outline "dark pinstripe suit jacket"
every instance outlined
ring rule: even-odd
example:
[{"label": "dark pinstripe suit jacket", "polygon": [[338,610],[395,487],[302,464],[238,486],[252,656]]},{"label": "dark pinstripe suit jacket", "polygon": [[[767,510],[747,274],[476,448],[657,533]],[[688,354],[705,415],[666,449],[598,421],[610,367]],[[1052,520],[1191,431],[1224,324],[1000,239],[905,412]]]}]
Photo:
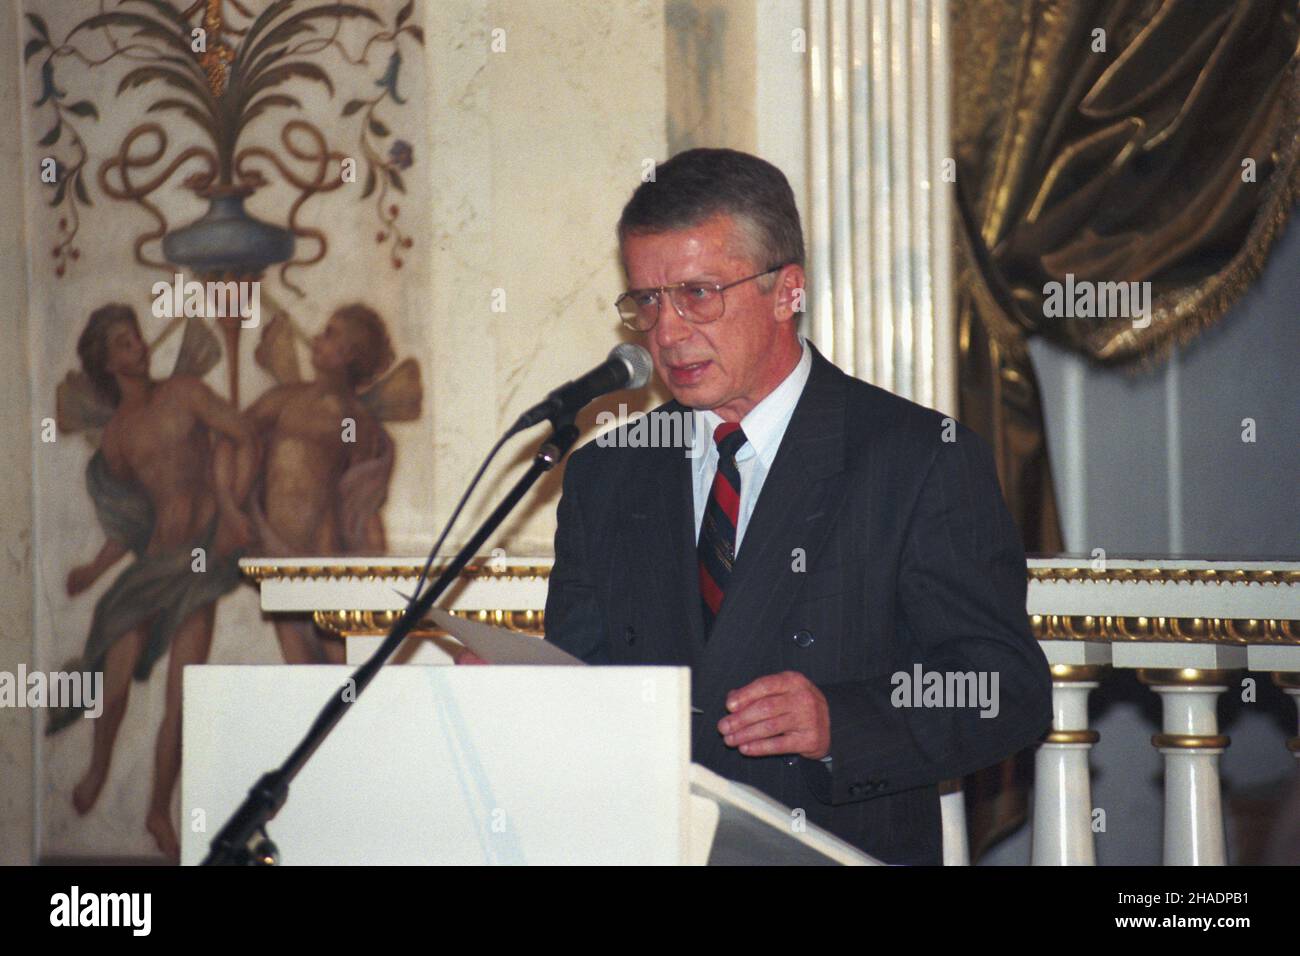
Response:
[{"label": "dark pinstripe suit jacket", "polygon": [[[1045,657],[1030,633],[1025,608],[1026,566],[1017,531],[1003,503],[990,453],[974,432],[945,423],[940,415],[844,374],[814,351],[813,367],[746,530],[721,612],[706,644],[697,581],[690,461],[681,448],[583,447],[567,462],[545,618],[547,638],[591,663],[691,666],[693,702],[705,712],[693,718],[692,759],[727,777],[756,787],[887,863],[939,863],[942,854],[937,783],[981,769],[1035,742],[1051,726],[1050,677]],[[799,757],[747,757],[725,746],[717,729],[727,693],[765,674],[799,670],[821,689],[829,702],[832,765]],[[898,671],[912,674],[917,663],[927,672],[997,673],[999,697],[996,717],[981,717],[979,707],[895,707]],[[660,410],[684,411],[672,401]]]}]

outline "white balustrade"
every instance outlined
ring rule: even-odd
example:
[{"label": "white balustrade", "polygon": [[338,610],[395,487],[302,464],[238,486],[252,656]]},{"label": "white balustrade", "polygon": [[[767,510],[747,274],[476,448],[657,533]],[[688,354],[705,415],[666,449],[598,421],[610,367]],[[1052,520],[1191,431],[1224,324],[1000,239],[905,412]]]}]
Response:
[{"label": "white balustrade", "polygon": [[[1271,671],[1278,686],[1300,685],[1300,622],[1293,620],[1300,605],[1300,563],[1181,560],[1104,560],[1092,564],[1082,558],[1031,559],[1027,608],[1050,663],[1057,665],[1104,665],[1135,670],[1139,679],[1162,698],[1162,730],[1151,738],[1165,760],[1163,862],[1168,865],[1223,865],[1227,860],[1218,760],[1230,741],[1218,732],[1217,697],[1247,671]],[[1087,744],[1075,745],[1071,756],[1060,728],[1087,728],[1085,694],[1073,691],[1055,682],[1057,721],[1037,753],[1033,863],[1093,863],[1092,837],[1082,838],[1091,816],[1087,795]]]}]

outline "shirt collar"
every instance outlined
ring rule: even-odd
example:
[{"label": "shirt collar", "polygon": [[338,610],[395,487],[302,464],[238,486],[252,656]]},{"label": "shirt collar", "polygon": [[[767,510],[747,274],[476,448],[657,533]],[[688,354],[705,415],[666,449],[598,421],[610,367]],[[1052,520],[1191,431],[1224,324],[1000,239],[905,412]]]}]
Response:
[{"label": "shirt collar", "polygon": [[[799,336],[802,353],[799,361],[785,379],[746,414],[740,423],[747,439],[747,446],[737,454],[738,461],[757,453],[765,469],[770,469],[786,429],[811,372],[812,360],[811,351],[804,336]],[[717,454],[712,438],[715,429],[723,420],[714,411],[695,409],[695,432],[708,453]]]}]

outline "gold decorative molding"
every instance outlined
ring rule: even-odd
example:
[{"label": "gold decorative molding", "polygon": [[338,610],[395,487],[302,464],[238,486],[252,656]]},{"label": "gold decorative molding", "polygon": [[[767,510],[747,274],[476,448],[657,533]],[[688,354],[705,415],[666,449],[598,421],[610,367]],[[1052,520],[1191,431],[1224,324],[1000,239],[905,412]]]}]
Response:
[{"label": "gold decorative molding", "polygon": [[[1300,585],[1300,570],[1286,570],[1234,568],[1111,568],[1100,570],[1085,566],[1066,567],[1030,567],[1027,579],[1043,583],[1085,581],[1103,583],[1179,583],[1287,585]],[[383,565],[341,561],[312,565],[250,564],[242,568],[243,574],[257,583],[270,578],[296,579],[383,578],[402,578],[419,576],[423,564]],[[489,555],[476,558],[461,571],[463,577],[550,578],[551,565],[511,564]],[[438,564],[430,569],[430,577],[435,577],[445,569],[446,564]]]},{"label": "gold decorative molding", "polygon": [[[1037,639],[1107,642],[1141,642],[1300,646],[1300,621],[1292,619],[1237,619],[1233,618],[1031,614],[1032,631]],[[1029,568],[1030,581],[1049,582],[1090,581],[1100,583],[1139,582],[1196,582],[1214,585],[1249,584],[1287,586],[1300,583],[1300,571],[1238,568],[1111,568],[1101,572],[1088,566]],[[266,581],[370,581],[418,578],[422,568],[419,563],[377,564],[374,559],[341,558],[317,564],[281,564],[277,558],[255,559],[240,568],[246,577],[259,585]],[[399,611],[351,610],[317,611],[313,614],[320,627],[335,634],[382,634],[401,616]],[[490,555],[477,557],[461,571],[460,578],[511,581],[548,581],[552,566],[526,560],[515,563]],[[538,609],[484,609],[460,614],[522,632],[541,633],[543,627],[542,610]],[[430,569],[430,577],[436,577],[447,566],[444,562]],[[1094,677],[1076,676],[1057,680],[1090,680]],[[435,633],[431,626],[421,633]]]},{"label": "gold decorative molding", "polygon": [[1160,733],[1153,735],[1151,739],[1153,746],[1163,749],[1226,749],[1230,743],[1230,738],[1225,735],[1200,735]]},{"label": "gold decorative molding", "polygon": [[[1285,585],[1300,585],[1300,570],[1238,569],[1114,568],[1099,571],[1090,567],[1034,567],[1028,569],[1028,580],[1040,582],[1077,582],[1123,583],[1128,582]],[[247,565],[242,568],[243,574],[255,583],[270,579],[410,578],[420,575],[423,565],[380,565],[340,561],[336,563],[288,566],[272,563]],[[549,578],[551,565],[509,564],[487,556],[474,559],[461,573],[462,577]],[[430,569],[430,577],[436,577],[447,565],[439,564]]]},{"label": "gold decorative molding", "polygon": [[323,630],[339,636],[346,636],[350,634],[371,634],[386,633],[401,615],[401,611],[373,611],[345,610],[327,611],[317,610],[312,613],[314,623]]},{"label": "gold decorative molding", "polygon": [[1159,567],[1147,568],[1109,568],[1101,571],[1085,565],[1084,567],[1030,567],[1027,574],[1031,581],[1046,582],[1072,582],[1083,581],[1107,583],[1122,583],[1131,582],[1154,583],[1255,584],[1266,585],[1300,585],[1300,570],[1247,569],[1243,568],[1208,568],[1192,569]]},{"label": "gold decorative molding", "polygon": [[1206,669],[1189,667],[1168,669],[1158,668],[1137,668],[1136,675],[1138,680],[1148,686],[1226,686],[1235,672],[1224,669]]},{"label": "gold decorative molding", "polygon": [[1074,730],[1052,730],[1041,739],[1044,744],[1085,744],[1089,745],[1097,743],[1100,738],[1099,731],[1088,729],[1078,729]]},{"label": "gold decorative molding", "polygon": [[1145,642],[1300,645],[1300,621],[1287,619],[1251,619],[1156,617],[1105,615],[1035,615],[1030,616],[1033,633],[1040,640],[1071,640],[1109,642],[1126,641]]},{"label": "gold decorative molding", "polygon": [[[380,611],[337,610],[313,612],[313,621],[323,630],[339,636],[382,635],[387,634],[395,622],[401,617],[402,611]],[[452,610],[454,616],[541,637],[544,631],[544,615],[542,611],[528,610],[479,609],[475,610]],[[430,636],[445,635],[444,631],[427,622],[412,632],[417,636]]]},{"label": "gold decorative molding", "polygon": [[[295,580],[319,579],[323,580],[417,578],[423,569],[423,565],[384,565],[343,563],[306,566],[288,566],[269,563],[241,566],[243,576],[258,584],[270,579]],[[499,563],[486,556],[467,565],[458,576],[463,578],[548,579],[551,571],[551,566]],[[434,580],[448,565],[441,563],[430,568],[429,579]]]},{"label": "gold decorative molding", "polygon": [[1054,683],[1064,683],[1095,682],[1100,680],[1103,673],[1103,667],[1099,665],[1086,665],[1052,664],[1050,668],[1051,678]]}]

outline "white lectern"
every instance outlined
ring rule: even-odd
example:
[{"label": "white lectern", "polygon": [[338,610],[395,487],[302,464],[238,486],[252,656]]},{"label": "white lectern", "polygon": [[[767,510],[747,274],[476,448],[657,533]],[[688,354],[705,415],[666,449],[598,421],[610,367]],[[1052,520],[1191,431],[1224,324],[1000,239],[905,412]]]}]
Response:
[{"label": "white lectern", "polygon": [[[817,863],[876,864],[875,860],[753,789],[727,781],[689,761],[691,712],[688,669],[659,667],[455,667],[407,666],[384,668],[293,783],[288,802],[267,828],[285,864],[697,864]],[[197,864],[205,857],[210,841],[260,775],[278,765],[302,737],[329,695],[345,688],[352,669],[339,666],[209,666],[187,666],[184,676],[182,807],[182,863]]]}]

